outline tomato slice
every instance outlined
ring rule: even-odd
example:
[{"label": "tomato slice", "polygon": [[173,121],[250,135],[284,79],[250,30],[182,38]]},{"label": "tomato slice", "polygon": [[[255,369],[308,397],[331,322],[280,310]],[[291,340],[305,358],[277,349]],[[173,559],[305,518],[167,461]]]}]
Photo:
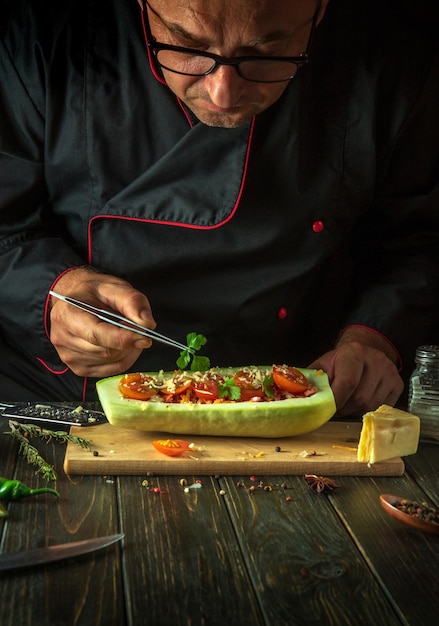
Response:
[{"label": "tomato slice", "polygon": [[215,372],[209,372],[199,380],[195,379],[192,387],[194,395],[199,399],[213,402],[219,398],[219,385],[224,383],[224,378]]},{"label": "tomato slice", "polygon": [[239,387],[241,391],[240,400],[243,402],[252,400],[254,398],[261,398],[265,396],[264,390],[262,386],[254,382],[254,381],[249,373],[241,370],[234,375],[234,384]]},{"label": "tomato slice", "polygon": [[193,391],[195,396],[199,399],[207,401],[216,401],[219,397],[218,383],[213,380],[208,380],[201,382],[195,382],[193,385]]},{"label": "tomato slice", "polygon": [[147,400],[157,394],[157,390],[153,385],[153,378],[140,373],[128,373],[123,376],[119,384],[119,389],[124,397],[139,400]]},{"label": "tomato slice", "polygon": [[177,382],[175,389],[172,393],[174,395],[180,395],[188,390],[192,386],[192,382],[194,382],[190,379],[186,379],[181,381]]},{"label": "tomato slice", "polygon": [[165,440],[156,440],[151,443],[157,451],[164,454],[168,456],[178,456],[182,454],[188,450],[190,445],[189,442],[182,440],[172,440],[169,439]]},{"label": "tomato slice", "polygon": [[308,390],[309,386],[308,380],[306,378],[300,371],[292,367],[284,365],[280,366],[273,366],[272,374],[274,382],[280,389],[294,394],[303,393]]}]

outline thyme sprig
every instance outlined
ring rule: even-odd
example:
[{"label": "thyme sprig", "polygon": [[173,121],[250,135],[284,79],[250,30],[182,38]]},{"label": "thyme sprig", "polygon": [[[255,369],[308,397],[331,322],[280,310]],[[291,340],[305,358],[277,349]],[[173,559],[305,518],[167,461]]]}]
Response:
[{"label": "thyme sprig", "polygon": [[20,423],[14,420],[9,420],[9,425],[12,432],[6,433],[11,435],[19,442],[20,446],[19,451],[24,457],[28,463],[37,467],[36,473],[41,473],[46,481],[52,480],[56,480],[56,473],[55,468],[46,461],[41,455],[37,448],[30,443],[30,438],[40,438],[45,440],[46,444],[53,440],[60,443],[64,443],[71,442],[83,448],[90,449],[90,442],[84,438],[61,431],[55,431],[43,428],[33,424],[28,424]]}]

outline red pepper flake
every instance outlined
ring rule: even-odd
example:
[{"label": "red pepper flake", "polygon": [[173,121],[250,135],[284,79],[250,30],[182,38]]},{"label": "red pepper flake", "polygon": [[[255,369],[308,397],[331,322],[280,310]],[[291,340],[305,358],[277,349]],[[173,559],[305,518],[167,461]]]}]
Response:
[{"label": "red pepper flake", "polygon": [[256,476],[252,475],[251,477],[250,475],[250,481],[255,482],[257,482],[259,480]]},{"label": "red pepper flake", "polygon": [[163,490],[158,487],[152,487],[151,486],[150,491],[156,494],[164,494],[168,492],[165,490]]}]

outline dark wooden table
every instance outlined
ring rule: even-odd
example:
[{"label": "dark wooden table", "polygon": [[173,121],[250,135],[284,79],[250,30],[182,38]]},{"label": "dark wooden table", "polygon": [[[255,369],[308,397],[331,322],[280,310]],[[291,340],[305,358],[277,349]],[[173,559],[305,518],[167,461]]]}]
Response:
[{"label": "dark wooden table", "polygon": [[[43,456],[56,466],[58,477],[55,485],[61,495],[58,502],[48,494],[8,503],[8,517],[0,520],[0,551],[5,553],[123,531],[124,540],[96,553],[60,562],[0,574],[0,626],[51,626],[234,625],[391,625],[429,626],[437,622],[439,601],[439,536],[419,532],[389,517],[379,504],[379,493],[392,493],[430,502],[439,509],[439,446],[422,443],[417,454],[406,459],[406,473],[400,477],[336,477],[338,488],[328,495],[312,492],[302,476],[256,477],[273,490],[265,490],[247,476],[202,477],[202,487],[185,492],[180,483],[181,476],[66,476],[62,469],[65,450],[63,444],[42,442],[37,444]],[[0,476],[18,479],[35,488],[46,483],[23,459],[9,431],[7,420],[0,417]],[[200,477],[186,475],[189,485]],[[253,496],[247,487],[256,486]],[[151,491],[156,486],[162,493]]]}]

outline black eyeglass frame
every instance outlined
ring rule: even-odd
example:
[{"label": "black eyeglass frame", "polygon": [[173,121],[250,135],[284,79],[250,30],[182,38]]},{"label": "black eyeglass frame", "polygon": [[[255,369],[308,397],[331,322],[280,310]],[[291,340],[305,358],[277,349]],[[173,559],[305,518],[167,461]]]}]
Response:
[{"label": "black eyeglass frame", "polygon": [[[208,75],[214,72],[220,65],[233,66],[240,77],[250,82],[269,83],[273,83],[286,82],[292,80],[301,66],[306,65],[309,61],[309,54],[322,1],[323,0],[319,0],[313,16],[310,33],[307,45],[306,50],[298,56],[245,56],[229,58],[220,56],[216,54],[179,46],[158,42],[153,36],[150,28],[147,10],[148,3],[146,0],[142,0],[142,7],[144,18],[144,25],[147,37],[147,44],[153,55],[156,63],[159,67],[180,75],[199,77]],[[202,73],[196,73],[182,72],[168,67],[160,63],[158,59],[158,53],[161,50],[166,50],[178,52],[211,59],[214,63],[210,69]],[[270,63],[273,62],[286,62],[296,66],[296,70],[293,75],[285,79],[267,80],[251,79],[244,75],[239,65],[244,62],[254,62],[259,61]]]}]

